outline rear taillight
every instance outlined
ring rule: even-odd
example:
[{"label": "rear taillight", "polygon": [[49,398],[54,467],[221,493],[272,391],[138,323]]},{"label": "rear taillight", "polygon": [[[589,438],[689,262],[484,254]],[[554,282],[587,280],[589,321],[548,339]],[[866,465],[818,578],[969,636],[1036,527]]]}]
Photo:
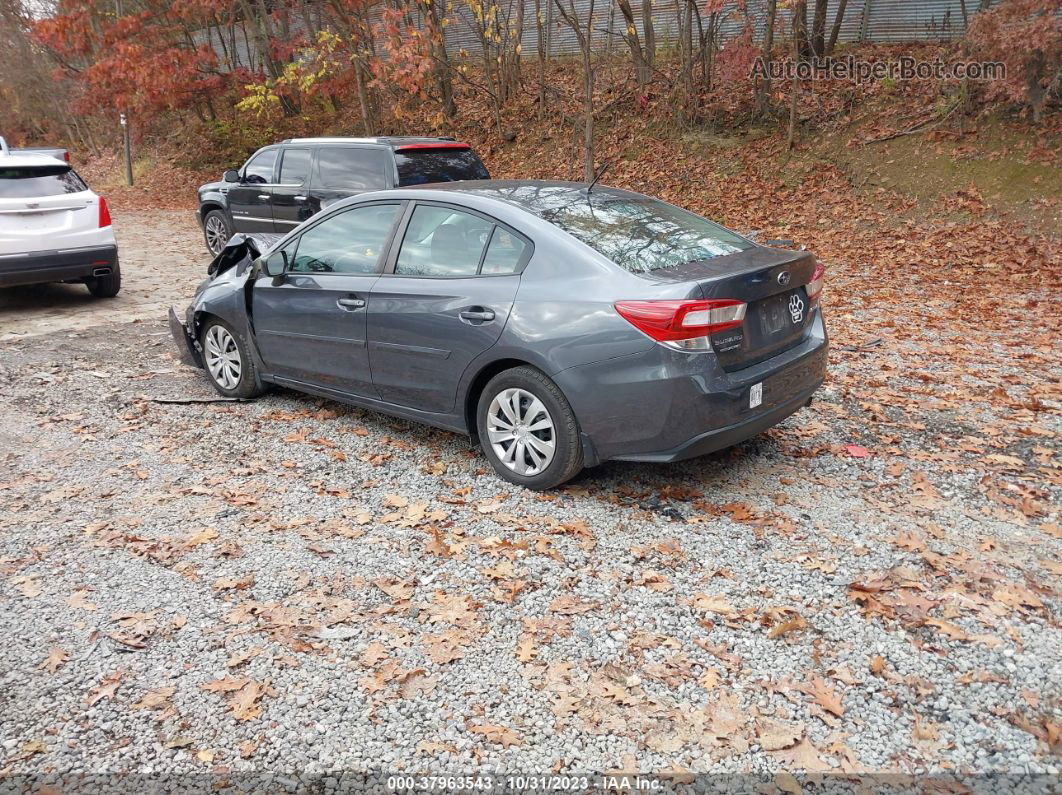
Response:
[{"label": "rear taillight", "polygon": [[112,222],[107,203],[104,197],[100,196],[99,199],[99,228],[107,227],[112,225]]},{"label": "rear taillight", "polygon": [[64,151],[63,155],[64,159],[65,162],[69,163],[70,161],[70,155],[69,151]]},{"label": "rear taillight", "polygon": [[825,271],[823,263],[817,263],[811,279],[805,288],[809,300],[813,302],[819,298],[824,286],[824,275]]},{"label": "rear taillight", "polygon": [[728,299],[714,300],[681,300],[623,301],[615,304],[616,311],[634,326],[658,342],[680,350],[695,351],[711,350],[709,335],[738,326],[744,321],[746,303]]}]

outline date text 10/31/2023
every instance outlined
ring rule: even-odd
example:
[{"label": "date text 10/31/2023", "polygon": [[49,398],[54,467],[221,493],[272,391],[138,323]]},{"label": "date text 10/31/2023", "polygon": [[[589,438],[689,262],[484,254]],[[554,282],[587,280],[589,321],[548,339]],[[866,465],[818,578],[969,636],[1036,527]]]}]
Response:
[{"label": "date text 10/31/2023", "polygon": [[574,775],[475,775],[399,775],[387,777],[387,789],[397,793],[430,792],[454,792],[463,791],[480,793],[577,792],[664,792],[667,782],[663,779],[636,775],[614,774],[592,776]]}]

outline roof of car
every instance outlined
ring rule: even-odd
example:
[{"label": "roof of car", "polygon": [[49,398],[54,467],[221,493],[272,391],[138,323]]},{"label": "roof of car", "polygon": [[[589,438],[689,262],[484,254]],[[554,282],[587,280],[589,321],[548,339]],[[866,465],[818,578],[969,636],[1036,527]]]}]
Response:
[{"label": "roof of car", "polygon": [[313,137],[285,139],[280,143],[363,143],[396,146],[414,143],[447,143],[456,141],[451,137],[427,137],[405,136],[381,136],[377,137]]},{"label": "roof of car", "polygon": [[647,199],[643,195],[622,189],[598,184],[587,194],[588,183],[551,180],[470,180],[411,186],[405,190],[419,190],[468,194],[504,202],[521,208],[538,216],[575,202],[587,202],[600,197]]}]

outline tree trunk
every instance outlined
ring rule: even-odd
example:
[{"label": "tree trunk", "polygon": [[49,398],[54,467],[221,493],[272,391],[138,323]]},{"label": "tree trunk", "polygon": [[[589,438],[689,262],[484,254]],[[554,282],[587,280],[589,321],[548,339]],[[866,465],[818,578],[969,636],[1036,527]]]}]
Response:
[{"label": "tree trunk", "polygon": [[792,24],[793,36],[794,34],[800,61],[810,57],[811,51],[808,39],[807,14],[807,0],[796,0],[791,7],[793,19]]},{"label": "tree trunk", "polygon": [[644,49],[646,62],[650,71],[654,68],[656,49],[655,40],[655,30],[652,15],[652,4],[653,0],[643,0],[642,10],[643,20],[643,31],[645,38],[645,45]]},{"label": "tree trunk", "polygon": [[[772,58],[777,7],[777,0],[768,0],[765,32],[761,56],[765,64],[769,69]],[[769,70],[757,88],[757,113],[761,115],[765,114],[770,104],[770,96],[772,83]]]},{"label": "tree trunk", "polygon": [[537,110],[539,122],[544,118],[546,102],[546,66],[547,56],[546,27],[541,6],[541,0],[535,0],[536,28],[536,45],[538,60],[538,106]]},{"label": "tree trunk", "polygon": [[812,26],[811,39],[811,44],[814,55],[822,57],[825,53],[825,35],[827,8],[827,0],[815,0],[814,14]]},{"label": "tree trunk", "polygon": [[616,0],[625,23],[626,32],[624,37],[628,44],[635,69],[635,75],[639,87],[642,91],[651,79],[651,71],[645,56],[635,22],[634,13],[629,0]]},{"label": "tree trunk", "polygon": [[[826,55],[832,55],[839,37],[848,0],[839,0],[839,3],[829,39],[826,48]],[[965,14],[965,5],[964,7],[964,16]]]},{"label": "tree trunk", "polygon": [[[791,151],[795,145],[795,138],[798,103],[799,80],[795,72],[792,76],[788,133],[787,140],[787,150]],[[800,61],[801,44],[804,40],[801,35],[803,26],[801,22],[804,18],[803,13],[795,13],[804,9],[795,7],[792,28],[792,49],[794,61],[794,69]]]},{"label": "tree trunk", "polygon": [[428,2],[423,4],[425,22],[428,28],[430,50],[433,60],[433,74],[444,115],[450,120],[457,116],[457,108],[454,98],[451,74],[451,67],[445,42],[444,32],[439,15],[439,4],[435,2]]}]

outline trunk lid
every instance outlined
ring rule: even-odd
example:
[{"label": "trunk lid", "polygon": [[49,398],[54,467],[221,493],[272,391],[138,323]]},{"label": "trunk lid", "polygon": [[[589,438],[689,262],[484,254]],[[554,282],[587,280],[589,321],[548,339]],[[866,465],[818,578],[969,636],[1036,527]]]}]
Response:
[{"label": "trunk lid", "polygon": [[64,238],[80,232],[96,229],[98,225],[99,211],[96,196],[90,192],[77,193],[27,198],[0,198],[0,253],[17,253],[50,250],[64,247]]},{"label": "trunk lid", "polygon": [[662,281],[691,283],[690,297],[706,299],[736,299],[747,303],[745,318],[740,326],[711,334],[712,346],[723,368],[730,371],[753,365],[799,344],[809,323],[811,306],[805,288],[812,278],[816,263],[811,252],[779,250],[758,246],[748,250],[711,259],[687,263],[678,267],[653,272],[651,276]]}]

